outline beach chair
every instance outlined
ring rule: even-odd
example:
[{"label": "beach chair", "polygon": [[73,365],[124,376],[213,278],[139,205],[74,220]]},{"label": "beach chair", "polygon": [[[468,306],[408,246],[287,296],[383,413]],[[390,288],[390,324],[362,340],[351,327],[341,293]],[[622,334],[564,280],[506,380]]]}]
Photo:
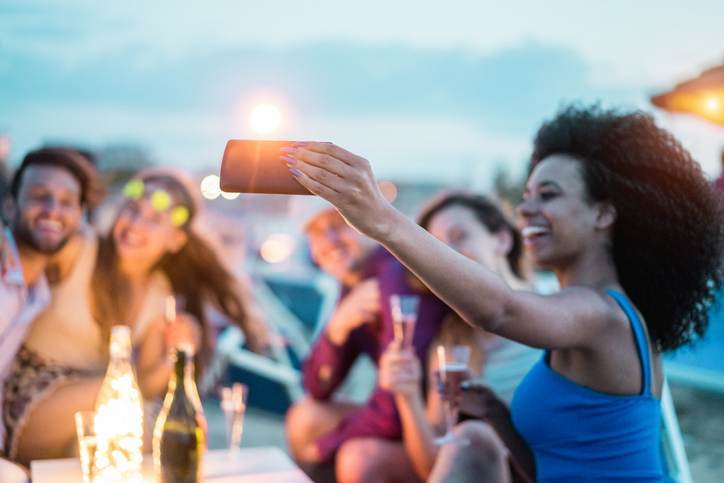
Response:
[{"label": "beach chair", "polygon": [[[302,395],[301,377],[299,371],[290,362],[283,350],[274,350],[274,358],[262,356],[243,348],[244,335],[237,327],[229,327],[219,337],[214,365],[221,368],[221,372],[227,372],[232,368],[245,371],[254,375],[264,380],[269,381],[283,388],[289,401],[293,401]],[[258,400],[256,395],[249,394],[253,399]],[[239,382],[248,382],[246,379]]]},{"label": "beach chair", "polygon": [[665,471],[669,481],[680,483],[693,483],[691,472],[686,453],[682,436],[669,386],[666,380],[662,389],[661,405],[662,413],[662,448]]},{"label": "beach chair", "polygon": [[255,283],[255,293],[260,303],[280,317],[273,322],[289,339],[289,343],[297,356],[305,356],[311,344],[330,316],[338,300],[339,286],[332,278],[308,266],[306,270],[294,270],[287,273],[259,268],[255,272],[259,283]]},{"label": "beach chair", "polygon": [[718,313],[713,315],[710,321],[710,327],[704,339],[698,342],[692,347],[687,347],[665,357],[665,371],[669,380],[677,384],[719,394],[724,394],[724,338],[724,314]]},{"label": "beach chair", "polygon": [[[288,350],[287,345],[301,357],[305,355],[309,348],[308,337],[299,326],[299,322],[293,319],[293,315],[262,285],[254,290],[258,302],[264,313],[265,320],[269,321],[270,329],[274,332],[271,357],[262,356],[244,348],[244,334],[236,327],[229,327],[221,333],[218,340],[214,359],[208,372],[212,374],[210,377],[215,380],[223,379],[226,372],[246,372],[243,382],[249,382],[249,379],[260,379],[277,385],[283,389],[287,403],[294,401],[303,394],[300,372],[293,362]],[[256,394],[249,394],[251,398],[258,399]],[[279,325],[283,327],[281,331]]]},{"label": "beach chair", "polygon": [[711,307],[709,317],[709,326],[705,336],[690,347],[683,348],[673,353],[667,354],[665,358],[665,366],[667,378],[676,384],[724,395],[724,342],[724,290],[718,295],[718,302]]},{"label": "beach chair", "polygon": [[[244,336],[237,327],[229,327],[220,334],[214,359],[208,372],[214,374],[209,377],[215,381],[225,377],[250,383],[256,386],[254,391],[250,391],[250,404],[277,412],[284,412],[287,406],[303,395],[299,365],[309,351],[312,338],[336,300],[337,287],[328,283],[325,278],[312,276],[300,279],[279,274],[266,274],[257,272],[252,278],[252,292],[256,305],[270,329],[274,333],[271,358],[258,355],[244,348]],[[310,324],[306,324],[269,288],[268,279],[273,279],[278,285],[285,282],[298,285],[317,293],[319,297],[314,297],[317,313]],[[301,301],[312,303],[310,296]],[[279,395],[279,387],[284,394]]]},{"label": "beach chair", "polygon": [[[724,394],[724,323],[724,291],[719,296],[719,303],[713,306],[710,313],[710,325],[705,337],[694,345],[666,355],[664,359],[664,369],[667,380],[679,386],[692,388],[710,393]],[[662,391],[663,442],[665,458],[672,481],[691,482],[692,478],[669,388],[667,382]]]}]

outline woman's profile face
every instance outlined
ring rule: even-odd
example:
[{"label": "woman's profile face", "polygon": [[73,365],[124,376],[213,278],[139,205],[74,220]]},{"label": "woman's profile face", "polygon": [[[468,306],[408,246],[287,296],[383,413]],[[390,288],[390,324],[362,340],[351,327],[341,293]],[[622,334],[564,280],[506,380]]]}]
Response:
[{"label": "woman's profile face", "polygon": [[[166,193],[162,185],[147,183],[145,187],[145,194],[137,199],[128,199],[124,201],[112,229],[116,249],[122,266],[137,270],[148,270],[160,260],[165,253],[177,251],[182,247],[185,240],[185,234],[182,229],[174,225],[169,209],[159,209],[159,203],[154,202],[153,195],[160,192]],[[176,204],[176,200],[170,199],[171,205]]]},{"label": "woman's profile face", "polygon": [[431,234],[455,250],[491,270],[496,271],[499,263],[504,260],[510,250],[512,241],[510,235],[504,230],[497,234],[490,233],[487,228],[476,216],[470,207],[459,205],[450,205],[436,213],[429,221],[427,229]]},{"label": "woman's profile face", "polygon": [[528,179],[523,200],[518,207],[519,223],[525,247],[535,264],[544,269],[561,268],[574,261],[591,243],[596,235],[597,220],[600,212],[595,205],[587,200],[586,189],[581,170],[580,162],[567,155],[557,154],[547,157],[538,163]]}]

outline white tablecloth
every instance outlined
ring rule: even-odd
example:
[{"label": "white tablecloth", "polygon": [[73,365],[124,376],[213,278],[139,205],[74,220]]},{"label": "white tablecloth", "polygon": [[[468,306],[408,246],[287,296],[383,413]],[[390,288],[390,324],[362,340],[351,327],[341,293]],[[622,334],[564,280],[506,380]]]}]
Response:
[{"label": "white tablecloth", "polygon": [[[207,452],[204,459],[204,477],[203,481],[211,483],[229,483],[233,482],[244,483],[310,483],[311,481],[292,461],[285,453],[278,448],[272,447],[259,447],[257,448],[243,448],[235,451],[221,450],[212,450]],[[45,460],[32,461],[31,466],[32,479],[33,483],[77,483],[82,481],[80,462],[76,457],[67,459]],[[152,456],[144,455],[144,476],[149,483],[153,481]]]}]

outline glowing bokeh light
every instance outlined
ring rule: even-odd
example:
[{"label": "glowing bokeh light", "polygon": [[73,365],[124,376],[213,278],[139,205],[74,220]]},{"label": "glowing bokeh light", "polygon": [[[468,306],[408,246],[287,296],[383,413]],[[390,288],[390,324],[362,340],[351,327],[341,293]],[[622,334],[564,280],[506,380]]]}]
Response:
[{"label": "glowing bokeh light", "polygon": [[221,195],[224,199],[229,200],[233,200],[239,197],[240,193],[230,192],[221,191]]},{"label": "glowing bokeh light", "polygon": [[132,351],[130,329],[126,326],[114,326],[111,333],[110,360],[105,377],[97,398],[93,425],[96,433],[95,448],[91,462],[90,455],[85,455],[88,469],[92,465],[94,473],[92,481],[96,483],[113,483],[120,482],[139,483],[143,481],[141,474],[143,439],[143,400],[131,364],[131,355]]},{"label": "glowing bokeh light", "polygon": [[261,244],[259,253],[262,259],[266,262],[272,264],[280,263],[288,259],[293,252],[295,244],[294,239],[290,234],[276,234],[270,236]]},{"label": "glowing bokeh light", "polygon": [[203,178],[200,184],[200,189],[203,197],[209,200],[213,200],[219,197],[222,193],[220,186],[220,178],[214,174],[210,174]]},{"label": "glowing bokeh light", "polygon": [[716,111],[719,107],[719,102],[717,98],[712,97],[706,100],[706,108],[712,111]]},{"label": "glowing bokeh light", "polygon": [[276,106],[272,104],[261,104],[252,109],[250,117],[250,123],[251,127],[256,133],[264,135],[269,134],[277,130],[281,124],[282,116],[280,109]]}]

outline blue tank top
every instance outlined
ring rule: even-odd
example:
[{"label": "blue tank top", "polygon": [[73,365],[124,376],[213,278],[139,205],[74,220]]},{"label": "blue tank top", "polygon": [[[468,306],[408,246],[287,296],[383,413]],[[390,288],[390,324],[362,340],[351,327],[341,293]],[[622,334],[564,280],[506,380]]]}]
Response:
[{"label": "blue tank top", "polygon": [[538,482],[559,482],[563,481],[592,482],[615,481],[656,482],[663,481],[660,444],[661,402],[651,394],[651,366],[646,338],[642,323],[631,303],[623,294],[609,290],[608,294],[616,300],[625,312],[632,326],[642,369],[643,388],[639,395],[612,395],[593,390],[576,383],[553,370],[549,364],[549,352],[531,369],[516,390],[511,405],[513,423],[534,453]]}]

